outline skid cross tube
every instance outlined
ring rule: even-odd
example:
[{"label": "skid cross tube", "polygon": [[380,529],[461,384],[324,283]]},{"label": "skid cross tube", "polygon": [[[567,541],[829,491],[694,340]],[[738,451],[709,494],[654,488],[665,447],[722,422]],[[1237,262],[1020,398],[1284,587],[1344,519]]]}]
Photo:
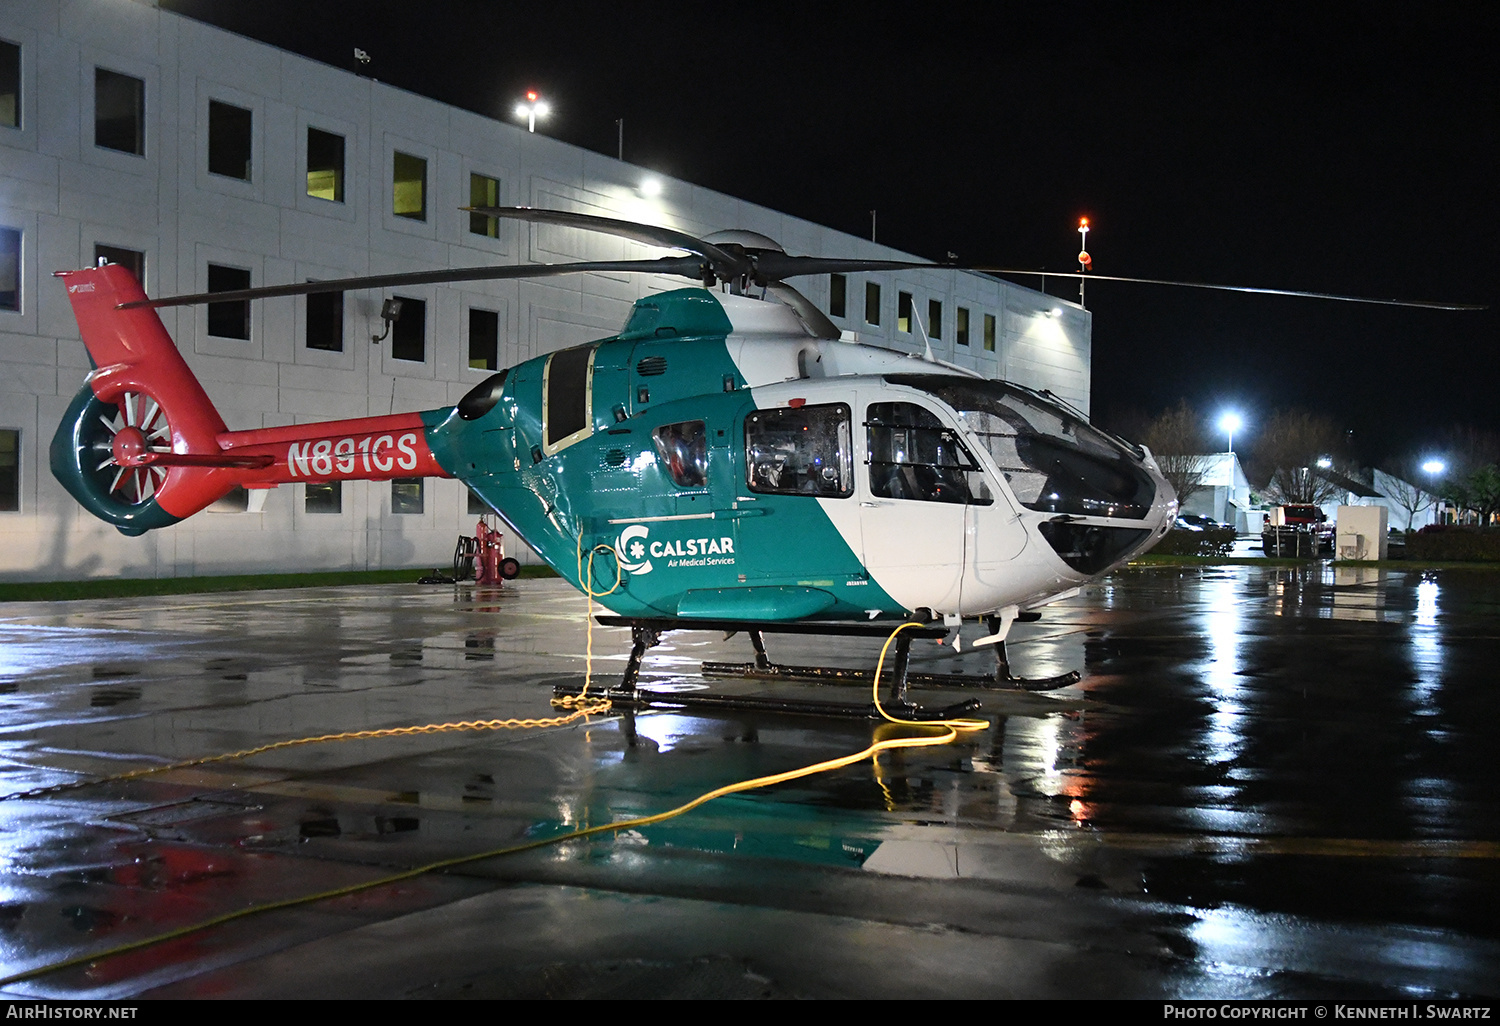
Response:
[{"label": "skid cross tube", "polygon": [[[787,712],[836,717],[868,719],[880,716],[873,703],[843,703],[758,696],[736,696],[698,692],[662,693],[642,690],[637,683],[645,652],[659,644],[664,633],[680,630],[723,631],[727,637],[743,631],[749,635],[755,650],[755,662],[744,664],[702,664],[706,674],[726,666],[728,675],[777,679],[810,679],[857,683],[871,680],[871,671],[831,668],[781,666],[770,661],[762,635],[769,633],[888,638],[892,624],[832,623],[769,623],[760,621],[642,619],[601,615],[595,620],[603,626],[630,626],[632,633],[632,648],[620,683],[603,696],[624,707],[671,709],[696,707]],[[891,713],[914,719],[945,719],[977,710],[980,704],[974,698],[939,710],[926,710],[910,702],[907,696],[908,679],[921,679],[931,675],[909,675],[909,651],[912,638],[940,639],[947,633],[944,627],[923,625],[903,630],[896,638],[889,697],[884,704]],[[559,696],[576,694],[576,689],[559,685],[554,691]]]}]

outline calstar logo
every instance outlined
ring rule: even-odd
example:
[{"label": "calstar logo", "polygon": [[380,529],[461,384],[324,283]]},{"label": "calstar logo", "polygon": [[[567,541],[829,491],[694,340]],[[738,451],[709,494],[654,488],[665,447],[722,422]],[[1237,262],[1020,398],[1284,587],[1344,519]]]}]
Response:
[{"label": "calstar logo", "polygon": [[681,567],[725,565],[734,564],[734,539],[728,536],[681,539],[665,541],[649,541],[649,530],[645,525],[635,524],[627,527],[620,534],[615,548],[621,570],[631,574],[639,575],[651,572],[653,566],[652,559],[667,559],[668,568]]},{"label": "calstar logo", "polygon": [[632,574],[644,574],[652,571],[652,563],[646,556],[646,539],[650,531],[644,525],[636,524],[627,527],[621,532],[616,546],[617,558],[621,569]]}]

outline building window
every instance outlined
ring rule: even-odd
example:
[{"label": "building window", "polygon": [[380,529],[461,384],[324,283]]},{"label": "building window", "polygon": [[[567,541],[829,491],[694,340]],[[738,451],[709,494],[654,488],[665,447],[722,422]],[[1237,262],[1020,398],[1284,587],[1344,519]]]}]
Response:
[{"label": "building window", "polygon": [[21,49],[19,45],[0,39],[0,126],[19,128],[21,123]]},{"label": "building window", "polygon": [[332,352],[342,352],[344,336],[344,292],[326,292],[306,295],[306,348]]},{"label": "building window", "polygon": [[13,228],[0,227],[0,310],[20,311],[21,280],[21,248],[22,232]]},{"label": "building window", "polygon": [[395,215],[419,221],[426,221],[425,199],[427,163],[425,159],[396,151],[394,155],[393,169],[393,211]]},{"label": "building window", "polygon": [[878,326],[881,322],[881,289],[879,284],[872,282],[867,282],[865,292],[865,320],[868,324]]},{"label": "building window", "polygon": [[956,319],[955,340],[957,345],[966,347],[970,345],[969,336],[969,330],[970,312],[968,308],[958,307],[956,313]]},{"label": "building window", "polygon": [[[207,305],[208,335],[245,340],[250,339],[250,305],[248,299],[238,301],[211,303]],[[251,278],[249,270],[208,264],[208,292],[236,291],[250,288]]]},{"label": "building window", "polygon": [[930,339],[940,339],[942,335],[942,302],[937,300],[929,300],[928,325]]},{"label": "building window", "polygon": [[108,263],[119,265],[128,269],[144,289],[146,282],[146,258],[143,252],[96,243],[94,253],[96,266],[102,260]]},{"label": "building window", "polygon": [[397,296],[402,305],[400,315],[393,325],[391,333],[393,358],[406,361],[421,362],[425,361],[425,301]]},{"label": "building window", "polygon": [[145,83],[140,79],[96,67],[95,100],[95,144],[99,147],[144,156],[145,115],[144,102]]},{"label": "building window", "polygon": [[307,131],[307,196],[342,203],[344,199],[344,175],[345,141],[342,136],[310,127]]},{"label": "building window", "polygon": [[250,182],[252,149],[252,111],[210,99],[209,113],[208,169],[210,173]]},{"label": "building window", "polygon": [[466,511],[468,515],[486,515],[493,514],[494,510],[470,487],[467,491],[467,500]]},{"label": "building window", "polygon": [[907,292],[898,292],[897,327],[898,331],[909,333],[911,329],[912,303],[912,294]]},{"label": "building window", "polygon": [[996,345],[996,317],[992,314],[985,314],[983,326],[983,347],[985,351],[995,351]]},{"label": "building window", "polygon": [[0,511],[19,511],[19,445],[20,431],[12,429],[0,430]]},{"label": "building window", "polygon": [[469,345],[468,366],[473,369],[488,370],[497,370],[499,333],[497,312],[474,308],[469,310]]},{"label": "building window", "polygon": [[394,515],[423,514],[423,478],[397,478],[391,480],[391,510]]},{"label": "building window", "polygon": [[338,514],[342,513],[341,488],[341,481],[309,482],[305,487],[305,512],[309,514]]},{"label": "building window", "polygon": [[[499,180],[471,172],[470,207],[499,207]],[[493,238],[498,237],[498,219],[481,214],[471,213],[469,217],[469,233]]]},{"label": "building window", "polygon": [[841,274],[830,274],[830,307],[829,311],[831,316],[842,318],[846,317],[846,277]]}]

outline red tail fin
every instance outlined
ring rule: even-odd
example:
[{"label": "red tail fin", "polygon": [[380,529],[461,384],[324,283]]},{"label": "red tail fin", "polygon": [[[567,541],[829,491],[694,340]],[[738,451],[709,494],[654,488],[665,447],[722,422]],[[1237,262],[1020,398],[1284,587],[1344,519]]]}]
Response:
[{"label": "red tail fin", "polygon": [[296,480],[370,479],[448,475],[428,449],[424,417],[419,413],[230,432],[152,309],[120,310],[118,305],[145,299],[141,287],[123,266],[108,266],[58,273],[67,288],[83,340],[96,367],[53,438],[51,461],[54,475],[89,511],[131,534],[171,524],[208,506],[238,485],[266,487]]},{"label": "red tail fin", "polygon": [[132,533],[173,522],[204,508],[238,484],[234,471],[226,467],[152,464],[188,454],[214,458],[222,453],[216,438],[226,426],[152,309],[117,310],[119,304],[145,298],[141,287],[124,267],[110,265],[58,274],[67,288],[84,343],[96,367],[53,442],[52,469],[66,487],[92,512]]}]

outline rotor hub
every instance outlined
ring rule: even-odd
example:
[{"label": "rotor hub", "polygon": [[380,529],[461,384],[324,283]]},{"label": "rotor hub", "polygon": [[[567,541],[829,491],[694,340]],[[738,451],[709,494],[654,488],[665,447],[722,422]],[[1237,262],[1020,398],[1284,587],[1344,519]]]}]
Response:
[{"label": "rotor hub", "polygon": [[138,426],[128,425],[119,430],[113,437],[111,446],[114,462],[121,467],[134,467],[143,465],[145,455],[150,450],[144,433]]}]

